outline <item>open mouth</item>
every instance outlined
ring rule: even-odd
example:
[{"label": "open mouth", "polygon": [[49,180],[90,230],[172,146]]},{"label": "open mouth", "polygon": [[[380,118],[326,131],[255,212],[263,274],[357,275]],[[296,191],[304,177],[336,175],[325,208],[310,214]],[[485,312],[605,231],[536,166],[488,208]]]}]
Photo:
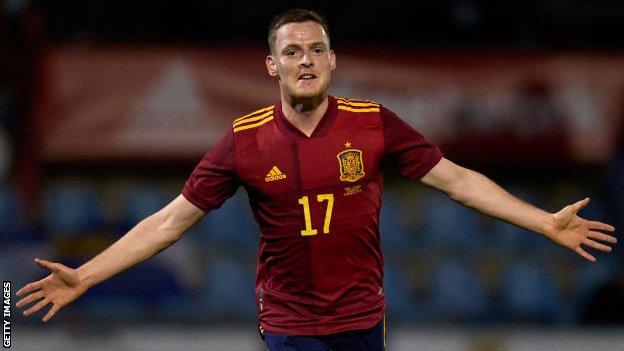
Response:
[{"label": "open mouth", "polygon": [[298,80],[307,81],[315,79],[317,77],[313,74],[304,74],[299,76]]}]

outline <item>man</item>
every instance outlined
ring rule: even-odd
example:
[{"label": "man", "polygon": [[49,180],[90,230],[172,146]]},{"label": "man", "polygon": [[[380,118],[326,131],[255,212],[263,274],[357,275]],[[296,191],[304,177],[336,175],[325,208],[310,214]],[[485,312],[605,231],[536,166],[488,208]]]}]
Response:
[{"label": "man", "polygon": [[17,303],[18,307],[36,303],[23,313],[28,316],[52,302],[42,321],[48,321],[58,310],[83,294],[91,287],[151,257],[175,242],[210,210],[217,208],[242,185],[248,192],[254,215],[260,226],[260,243],[256,287],[260,330],[270,350],[383,350],[385,297],[383,287],[383,265],[378,224],[382,186],[382,169],[386,164],[395,165],[403,176],[442,191],[455,201],[489,215],[541,234],[591,261],[596,261],[581,245],[607,252],[612,248],[599,242],[616,243],[616,238],[598,231],[614,231],[612,226],[582,219],[575,214],[590,201],[586,198],[552,215],[515,198],[483,175],[459,166],[444,158],[439,150],[393,113],[376,102],[331,97],[327,92],[336,57],[331,49],[327,24],[317,13],[305,10],[292,10],[277,16],[270,25],[269,39],[270,53],[265,60],[269,75],[277,78],[281,94],[279,103],[235,119],[227,134],[201,161],[187,181],[182,194],[161,210],[141,222],[123,237],[97,256],[77,269],[44,260],[35,261],[52,272],[48,277],[27,285],[18,292],[18,296],[29,294]]}]

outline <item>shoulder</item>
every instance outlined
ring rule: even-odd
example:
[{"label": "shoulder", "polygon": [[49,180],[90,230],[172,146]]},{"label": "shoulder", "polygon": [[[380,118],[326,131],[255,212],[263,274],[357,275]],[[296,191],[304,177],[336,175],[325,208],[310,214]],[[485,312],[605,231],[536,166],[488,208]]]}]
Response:
[{"label": "shoulder", "polygon": [[369,113],[374,112],[379,113],[382,108],[381,104],[375,101],[371,100],[356,99],[343,97],[336,97],[337,109],[354,113]]},{"label": "shoulder", "polygon": [[274,120],[274,109],[275,105],[271,105],[257,110],[242,116],[237,117],[233,120],[231,124],[232,132],[237,133],[244,131],[255,129],[270,122]]}]

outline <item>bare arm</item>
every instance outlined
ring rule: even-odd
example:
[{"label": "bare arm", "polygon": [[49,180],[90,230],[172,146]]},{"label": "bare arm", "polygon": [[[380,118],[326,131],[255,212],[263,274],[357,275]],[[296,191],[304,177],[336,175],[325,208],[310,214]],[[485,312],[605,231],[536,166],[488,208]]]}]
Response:
[{"label": "bare arm", "polygon": [[535,232],[543,234],[551,221],[551,214],[544,211],[513,196],[488,178],[479,173],[455,164],[444,157],[436,166],[421,179],[422,183],[443,192],[453,200],[463,205],[474,209],[485,214]]},{"label": "bare arm", "polygon": [[161,210],[143,220],[125,235],[101,253],[77,269],[80,278],[89,288],[129,268],[150,258],[174,243],[182,237],[183,233],[199,221],[205,213],[180,195]]},{"label": "bare arm", "polygon": [[424,184],[444,192],[455,201],[490,216],[541,234],[558,244],[571,249],[590,261],[595,261],[595,257],[586,252],[580,245],[583,244],[596,249],[607,252],[611,252],[611,247],[599,243],[593,240],[601,240],[610,243],[618,242],[615,237],[598,232],[598,230],[610,232],[614,230],[612,226],[599,222],[585,220],[575,214],[589,203],[589,198],[565,207],[557,213],[549,213],[517,198],[510,194],[491,180],[479,173],[457,165],[444,158],[420,180]]},{"label": "bare arm", "polygon": [[205,212],[195,206],[180,195],[165,207],[156,213],[143,220],[116,242],[92,259],[76,269],[72,269],[61,264],[37,259],[37,263],[52,272],[49,276],[36,282],[30,283],[17,292],[18,297],[30,293],[16,304],[17,308],[41,299],[42,300],[24,312],[27,317],[50,303],[54,305],[44,317],[44,321],[49,320],[60,308],[76,299],[93,286],[123,271],[148,259],[177,241],[184,233],[204,216]]}]

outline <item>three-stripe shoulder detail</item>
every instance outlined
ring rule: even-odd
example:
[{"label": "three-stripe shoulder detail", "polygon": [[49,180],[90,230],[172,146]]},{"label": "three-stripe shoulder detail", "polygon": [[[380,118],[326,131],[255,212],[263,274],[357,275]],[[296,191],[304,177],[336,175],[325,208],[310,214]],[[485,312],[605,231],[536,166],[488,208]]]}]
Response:
[{"label": "three-stripe shoulder detail", "polygon": [[371,100],[363,100],[343,98],[336,98],[337,106],[338,110],[343,110],[351,112],[361,113],[372,112],[380,112],[380,104]]},{"label": "three-stripe shoulder detail", "polygon": [[258,110],[249,114],[236,118],[232,123],[233,132],[235,133],[240,131],[258,127],[274,119],[273,113],[274,105],[273,105]]}]

